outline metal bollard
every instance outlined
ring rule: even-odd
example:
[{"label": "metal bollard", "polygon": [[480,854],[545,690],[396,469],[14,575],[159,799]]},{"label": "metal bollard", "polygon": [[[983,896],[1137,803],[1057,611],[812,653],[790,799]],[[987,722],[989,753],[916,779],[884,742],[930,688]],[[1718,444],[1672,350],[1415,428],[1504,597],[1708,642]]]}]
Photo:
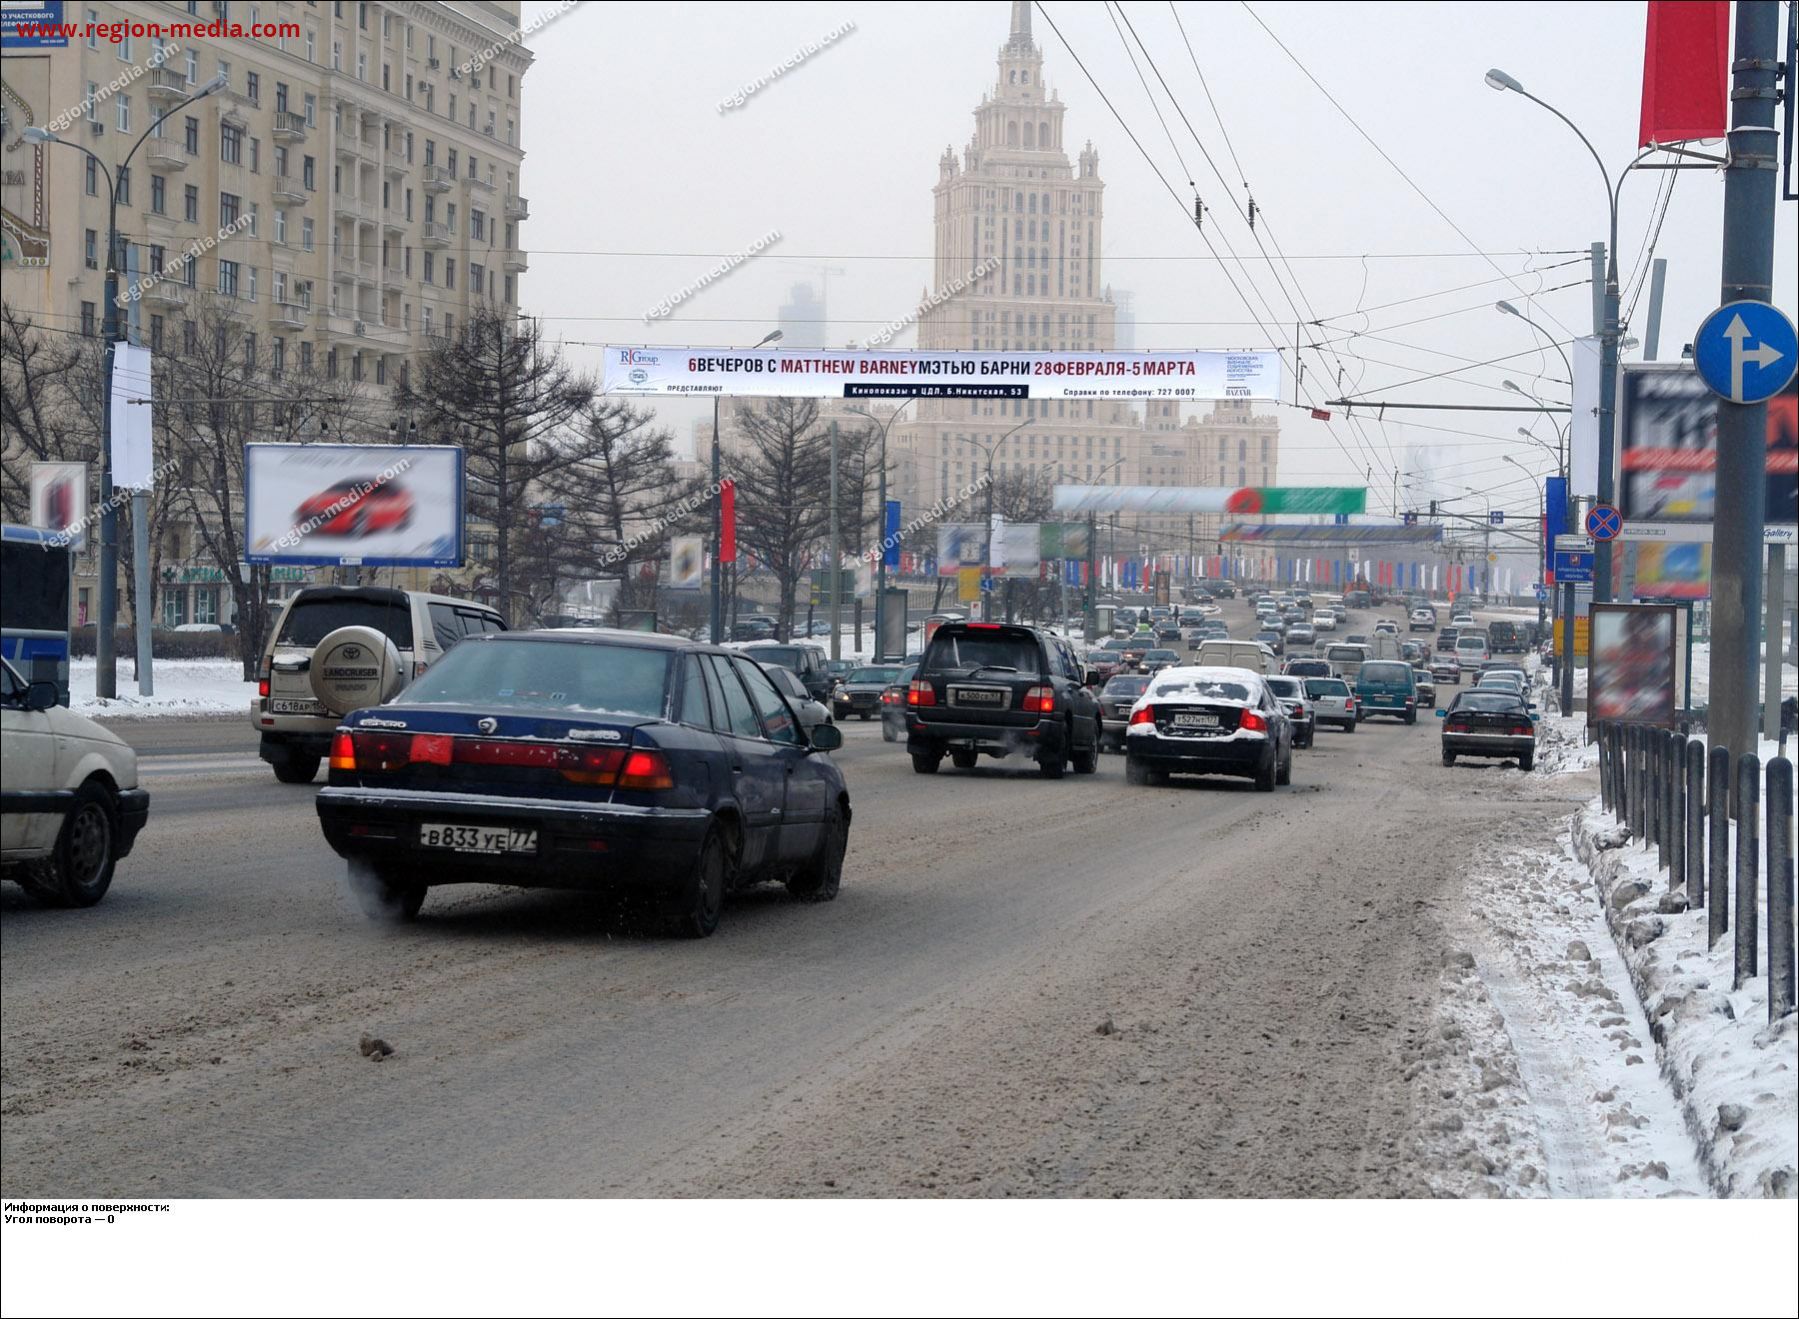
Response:
[{"label": "metal bollard", "polygon": [[1647,845],[1647,810],[1648,772],[1646,749],[1645,727],[1641,725],[1632,725],[1630,730],[1633,744],[1633,810],[1632,831],[1633,837]]},{"label": "metal bollard", "polygon": [[1737,761],[1737,859],[1735,881],[1735,966],[1733,987],[1738,988],[1758,973],[1758,944],[1759,850],[1758,846],[1760,763],[1754,754],[1744,754]]},{"label": "metal bollard", "polygon": [[1622,823],[1626,814],[1622,784],[1623,753],[1619,726],[1615,721],[1607,724],[1608,769],[1612,802],[1612,811],[1615,818]]},{"label": "metal bollard", "polygon": [[1795,989],[1794,899],[1795,893],[1794,833],[1795,785],[1792,761],[1782,756],[1771,761],[1767,769],[1767,836],[1769,1021],[1773,1022],[1795,1011]]},{"label": "metal bollard", "polygon": [[1688,739],[1685,744],[1685,809],[1686,813],[1685,876],[1689,908],[1696,911],[1706,906],[1705,882],[1705,747],[1697,739]]},{"label": "metal bollard", "polygon": [[1710,900],[1708,919],[1708,948],[1713,947],[1729,930],[1729,842],[1730,754],[1728,748],[1712,747],[1709,754],[1709,780],[1708,785]]},{"label": "metal bollard", "polygon": [[1651,804],[1653,812],[1652,833],[1656,846],[1658,868],[1668,869],[1668,849],[1669,833],[1667,808],[1669,789],[1669,747],[1670,735],[1667,730],[1652,728],[1649,733],[1655,776],[1654,790]]},{"label": "metal bollard", "polygon": [[1635,729],[1633,725],[1626,724],[1619,730],[1623,753],[1622,762],[1622,782],[1624,806],[1623,821],[1628,831],[1634,839],[1637,829],[1637,798],[1636,789],[1638,762],[1635,753]]},{"label": "metal bollard", "polygon": [[1664,832],[1668,840],[1668,893],[1678,893],[1686,888],[1686,733],[1672,732],[1668,736],[1668,827]]}]

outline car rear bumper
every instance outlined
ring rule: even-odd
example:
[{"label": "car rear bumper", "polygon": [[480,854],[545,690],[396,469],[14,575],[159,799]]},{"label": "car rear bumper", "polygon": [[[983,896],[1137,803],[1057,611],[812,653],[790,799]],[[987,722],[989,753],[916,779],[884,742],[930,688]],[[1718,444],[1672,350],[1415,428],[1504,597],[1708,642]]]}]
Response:
[{"label": "car rear bumper", "polygon": [[1358,706],[1363,714],[1379,714],[1402,715],[1415,712],[1418,704],[1416,698],[1398,696],[1376,695],[1366,696],[1358,695]]},{"label": "car rear bumper", "polygon": [[953,745],[1007,753],[1023,750],[1067,753],[1066,725],[1059,719],[1047,717],[1028,724],[1003,725],[988,723],[975,723],[923,718],[914,713],[907,723],[908,749],[913,751],[936,752]]},{"label": "car rear bumper", "polygon": [[1272,743],[1265,738],[1244,736],[1186,739],[1139,733],[1126,739],[1126,759],[1152,771],[1171,773],[1208,774],[1254,777],[1263,771],[1275,753]]},{"label": "car rear bumper", "polygon": [[[314,799],[324,835],[332,848],[346,858],[413,863],[430,883],[481,882],[562,889],[602,889],[622,884],[666,886],[686,878],[712,823],[711,811],[491,797],[414,790],[327,786]],[[421,846],[420,827],[425,822],[531,828],[537,830],[537,851],[532,854],[484,854]]]},{"label": "car rear bumper", "polygon": [[1442,739],[1443,750],[1459,755],[1510,758],[1535,752],[1535,735],[1527,737],[1514,735],[1451,733],[1445,732]]}]

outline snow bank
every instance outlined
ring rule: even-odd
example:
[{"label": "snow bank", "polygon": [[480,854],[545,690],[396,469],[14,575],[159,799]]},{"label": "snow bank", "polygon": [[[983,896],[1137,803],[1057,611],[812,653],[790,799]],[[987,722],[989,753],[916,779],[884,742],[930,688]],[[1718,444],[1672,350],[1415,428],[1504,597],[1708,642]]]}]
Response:
[{"label": "snow bank", "polygon": [[256,693],[256,683],[243,680],[241,662],[233,659],[174,659],[154,661],[153,672],[155,695],[145,698],[138,694],[134,659],[121,655],[117,675],[118,699],[101,701],[96,695],[96,662],[92,659],[76,659],[70,663],[71,707],[75,712],[92,717],[119,718],[167,717],[228,714],[246,716]]},{"label": "snow bank", "polygon": [[[1799,1017],[1789,1015],[1771,1026],[1767,1020],[1768,981],[1765,972],[1733,991],[1733,943],[1729,935],[1708,951],[1706,912],[1685,910],[1684,895],[1667,892],[1667,877],[1656,865],[1654,849],[1631,843],[1627,831],[1594,800],[1573,817],[1572,850],[1591,877],[1603,913],[1646,1014],[1664,1075],[1673,1087],[1714,1189],[1726,1196],[1794,1198],[1799,1184]],[[1758,929],[1767,931],[1764,901]]]}]

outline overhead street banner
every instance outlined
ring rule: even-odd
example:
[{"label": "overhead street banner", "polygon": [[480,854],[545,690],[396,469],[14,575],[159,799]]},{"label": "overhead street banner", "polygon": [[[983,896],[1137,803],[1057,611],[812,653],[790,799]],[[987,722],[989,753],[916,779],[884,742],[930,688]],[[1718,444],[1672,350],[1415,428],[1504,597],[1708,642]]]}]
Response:
[{"label": "overhead street banner", "polygon": [[1179,487],[1088,485],[1057,485],[1053,492],[1053,508],[1059,512],[1104,512],[1125,511],[1172,514],[1196,514],[1219,513],[1252,514],[1348,515],[1365,513],[1367,487]]},{"label": "overhead street banner", "polygon": [[1152,353],[833,352],[826,350],[752,350],[609,346],[604,352],[603,391],[619,395],[857,398],[1132,399],[1214,400],[1279,398],[1282,365],[1277,351]]}]

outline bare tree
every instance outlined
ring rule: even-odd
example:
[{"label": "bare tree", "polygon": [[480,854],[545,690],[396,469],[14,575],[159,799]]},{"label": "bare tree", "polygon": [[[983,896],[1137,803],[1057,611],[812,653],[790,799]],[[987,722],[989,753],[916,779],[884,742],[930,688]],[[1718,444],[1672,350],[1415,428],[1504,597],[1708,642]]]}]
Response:
[{"label": "bare tree", "polygon": [[102,346],[100,339],[45,330],[9,303],[0,303],[0,500],[7,522],[28,522],[31,465],[39,461],[97,462],[99,452],[99,399],[103,374]]},{"label": "bare tree", "polygon": [[346,441],[375,432],[373,400],[352,381],[285,369],[277,372],[231,300],[200,294],[189,307],[181,351],[159,355],[154,388],[159,449],[173,461],[167,514],[191,526],[197,551],[219,569],[233,597],[246,679],[254,677],[268,627],[269,565],[247,565],[243,513],[245,445],[251,442]]},{"label": "bare tree", "polygon": [[395,392],[394,406],[413,417],[422,434],[451,438],[465,449],[468,482],[468,514],[488,522],[495,530],[495,572],[503,613],[516,620],[520,590],[514,580],[514,541],[531,519],[530,502],[548,481],[587,458],[593,445],[580,433],[579,418],[594,396],[593,382],[567,365],[559,348],[544,342],[538,321],[512,319],[502,309],[481,302],[450,336],[436,338]]},{"label": "bare tree", "polygon": [[735,482],[738,538],[774,576],[778,585],[777,636],[787,640],[798,588],[816,545],[828,533],[830,460],[828,436],[818,423],[818,404],[811,399],[773,398],[739,406],[736,421],[746,440],[743,448],[731,457],[729,476]]}]

